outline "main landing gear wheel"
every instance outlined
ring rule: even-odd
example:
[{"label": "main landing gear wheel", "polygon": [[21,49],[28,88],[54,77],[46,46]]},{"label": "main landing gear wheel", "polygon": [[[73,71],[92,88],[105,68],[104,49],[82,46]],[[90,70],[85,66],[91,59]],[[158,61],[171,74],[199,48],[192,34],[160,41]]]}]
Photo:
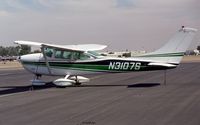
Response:
[{"label": "main landing gear wheel", "polygon": [[53,81],[53,83],[57,86],[62,87],[73,86],[73,85],[77,86],[81,85],[81,83],[89,82],[89,79],[85,77],[79,76],[74,76],[66,75],[65,78],[60,78],[56,80]]},{"label": "main landing gear wheel", "polygon": [[41,74],[37,74],[35,75],[33,80],[31,80],[32,84],[32,86],[42,86],[47,84],[43,81],[38,78],[41,78],[42,75]]},{"label": "main landing gear wheel", "polygon": [[76,81],[75,86],[79,86],[83,83],[78,82],[77,83]]},{"label": "main landing gear wheel", "polygon": [[70,86],[76,83],[74,82],[76,81],[69,79],[69,76],[71,75],[67,75],[63,78],[60,78],[53,81],[54,84],[58,87],[63,87],[61,88],[65,87]]},{"label": "main landing gear wheel", "polygon": [[74,77],[75,77],[75,82],[75,86],[80,86],[81,84],[78,79],[78,76],[75,76],[73,77],[70,79],[74,79]]}]

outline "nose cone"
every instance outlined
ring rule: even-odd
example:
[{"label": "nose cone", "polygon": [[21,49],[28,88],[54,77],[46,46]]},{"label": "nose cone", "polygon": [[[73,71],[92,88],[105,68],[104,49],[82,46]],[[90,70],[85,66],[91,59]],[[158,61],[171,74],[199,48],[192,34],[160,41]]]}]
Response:
[{"label": "nose cone", "polygon": [[41,54],[39,53],[35,53],[37,54],[31,54],[25,55],[18,57],[18,60],[20,60],[20,62],[36,62],[40,60],[41,56]]},{"label": "nose cone", "polygon": [[20,62],[21,56],[19,56],[15,59]]}]

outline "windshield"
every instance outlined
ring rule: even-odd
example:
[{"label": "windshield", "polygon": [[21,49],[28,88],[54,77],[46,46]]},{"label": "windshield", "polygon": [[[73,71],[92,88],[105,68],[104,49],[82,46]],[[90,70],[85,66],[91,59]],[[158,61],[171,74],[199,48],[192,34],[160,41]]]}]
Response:
[{"label": "windshield", "polygon": [[98,53],[94,51],[88,51],[88,53],[94,56],[98,57],[99,56],[103,56]]}]

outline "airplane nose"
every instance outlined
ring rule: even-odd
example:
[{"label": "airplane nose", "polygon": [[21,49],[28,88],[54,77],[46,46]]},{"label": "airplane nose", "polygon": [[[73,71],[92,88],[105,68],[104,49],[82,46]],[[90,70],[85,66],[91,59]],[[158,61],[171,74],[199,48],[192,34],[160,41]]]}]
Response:
[{"label": "airplane nose", "polygon": [[18,56],[17,58],[17,62],[18,60],[20,63],[21,59],[21,56]]},{"label": "airplane nose", "polygon": [[23,55],[17,58],[21,61],[19,62],[38,62],[40,59],[41,57],[42,59],[41,54],[26,54],[28,55]]},{"label": "airplane nose", "polygon": [[31,61],[31,54],[29,55],[28,53],[27,55],[23,55],[18,57],[18,60],[21,62],[27,61]]}]

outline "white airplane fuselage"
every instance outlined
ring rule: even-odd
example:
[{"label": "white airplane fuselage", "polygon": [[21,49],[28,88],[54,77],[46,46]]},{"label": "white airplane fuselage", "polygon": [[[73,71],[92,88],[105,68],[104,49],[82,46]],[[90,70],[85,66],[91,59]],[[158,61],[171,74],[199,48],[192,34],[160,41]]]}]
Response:
[{"label": "white airplane fuselage", "polygon": [[20,57],[20,60],[24,68],[31,72],[31,73],[43,75],[53,75],[64,76],[68,74],[69,75],[79,75],[92,74],[105,72],[108,73],[112,73],[131,72],[140,71],[159,70],[175,68],[178,64],[167,63],[155,61],[146,60],[137,58],[121,58],[105,57],[95,58],[97,59],[81,60],[70,61],[62,60],[50,59],[48,58],[49,67],[46,66],[45,60],[42,53],[37,53],[35,54],[31,54],[25,55]]}]

